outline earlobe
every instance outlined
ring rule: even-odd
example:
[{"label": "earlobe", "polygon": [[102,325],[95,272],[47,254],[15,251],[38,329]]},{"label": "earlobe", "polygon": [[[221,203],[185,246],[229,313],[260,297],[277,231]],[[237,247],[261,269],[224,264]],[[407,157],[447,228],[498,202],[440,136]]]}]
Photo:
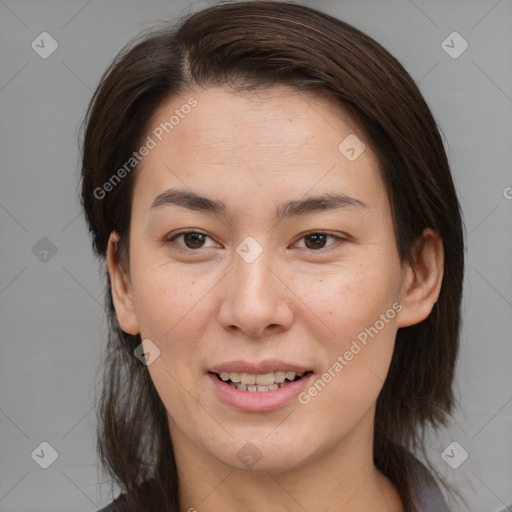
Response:
[{"label": "earlobe", "polygon": [[397,318],[397,327],[404,327],[416,324],[427,318],[430,314],[434,305],[438,299],[442,284],[444,263],[444,252],[442,240],[437,233],[430,228],[426,228],[421,235],[415,242],[413,249],[414,265],[404,264],[404,277],[400,300],[403,307]]},{"label": "earlobe", "polygon": [[116,232],[112,232],[109,238],[107,252],[107,264],[110,280],[112,298],[119,324],[124,332],[134,335],[140,333],[134,307],[132,285],[126,270],[124,269],[119,260],[119,237]]}]

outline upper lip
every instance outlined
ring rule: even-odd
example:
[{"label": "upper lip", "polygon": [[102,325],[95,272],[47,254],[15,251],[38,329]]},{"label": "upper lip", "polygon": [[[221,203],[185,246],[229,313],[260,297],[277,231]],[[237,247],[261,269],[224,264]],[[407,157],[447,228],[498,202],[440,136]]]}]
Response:
[{"label": "upper lip", "polygon": [[269,360],[256,363],[239,360],[232,361],[221,363],[211,368],[209,371],[215,373],[219,374],[223,372],[243,373],[254,374],[263,374],[278,371],[293,371],[298,374],[302,374],[312,370],[311,369],[301,365],[277,360]]}]

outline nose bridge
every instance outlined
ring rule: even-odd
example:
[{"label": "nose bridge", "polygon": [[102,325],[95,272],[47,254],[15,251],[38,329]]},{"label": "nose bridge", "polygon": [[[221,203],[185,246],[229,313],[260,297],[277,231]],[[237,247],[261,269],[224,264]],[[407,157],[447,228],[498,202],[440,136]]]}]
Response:
[{"label": "nose bridge", "polygon": [[274,274],[277,262],[269,250],[250,240],[246,240],[240,244],[234,257],[234,266],[227,282],[227,289],[220,311],[220,322],[226,327],[236,326],[241,330],[252,336],[258,335],[269,325],[287,326],[291,321],[291,311],[287,304],[286,288]]},{"label": "nose bridge", "polygon": [[268,249],[253,261],[244,259],[244,257],[237,255],[235,262],[234,275],[237,284],[236,288],[242,297],[249,296],[247,297],[257,298],[264,294],[271,293],[272,284],[270,282],[272,277],[272,273],[270,269],[272,264],[272,258]]}]

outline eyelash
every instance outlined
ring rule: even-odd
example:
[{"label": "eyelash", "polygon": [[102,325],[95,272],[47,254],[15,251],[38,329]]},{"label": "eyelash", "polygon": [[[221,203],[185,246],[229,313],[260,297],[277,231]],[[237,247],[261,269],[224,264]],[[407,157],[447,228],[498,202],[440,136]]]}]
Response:
[{"label": "eyelash", "polygon": [[[181,231],[165,239],[166,245],[173,245],[172,249],[177,251],[186,253],[197,252],[204,248],[193,249],[181,246],[174,243],[174,240],[181,236],[188,234],[199,234],[211,239],[208,235],[199,231],[195,230],[189,230],[187,231]],[[318,249],[314,249],[302,248],[314,253],[323,253],[331,250],[331,247],[348,240],[348,239],[335,235],[322,231],[312,231],[302,235],[299,241],[309,236],[314,235],[325,235],[332,238],[336,239],[337,242],[328,246],[324,248]]]}]

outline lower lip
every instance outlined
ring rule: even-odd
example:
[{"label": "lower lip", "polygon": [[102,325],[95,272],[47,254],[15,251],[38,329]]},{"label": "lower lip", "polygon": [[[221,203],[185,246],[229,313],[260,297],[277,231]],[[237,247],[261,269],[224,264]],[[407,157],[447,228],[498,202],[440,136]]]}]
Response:
[{"label": "lower lip", "polygon": [[309,373],[298,380],[276,390],[259,392],[242,391],[232,387],[225,382],[218,379],[215,373],[209,373],[208,375],[220,399],[229,405],[237,409],[248,412],[258,412],[269,411],[281,408],[294,399],[306,388],[309,381],[313,374]]}]

